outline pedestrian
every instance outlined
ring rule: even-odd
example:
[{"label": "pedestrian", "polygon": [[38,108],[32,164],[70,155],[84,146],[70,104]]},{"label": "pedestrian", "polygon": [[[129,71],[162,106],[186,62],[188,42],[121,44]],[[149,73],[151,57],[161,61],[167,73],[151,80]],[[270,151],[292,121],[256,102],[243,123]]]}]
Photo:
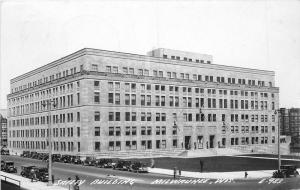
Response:
[{"label": "pedestrian", "polygon": [[151,168],[154,168],[155,166],[155,161],[152,157],[151,159]]},{"label": "pedestrian", "polygon": [[203,171],[203,167],[204,163],[200,158],[200,171],[202,174]]},{"label": "pedestrian", "polygon": [[174,179],[176,179],[176,175],[177,169],[178,168],[174,167],[174,172],[173,170],[174,174]]},{"label": "pedestrian", "polygon": [[247,178],[248,174],[246,170],[245,173],[245,178]]}]

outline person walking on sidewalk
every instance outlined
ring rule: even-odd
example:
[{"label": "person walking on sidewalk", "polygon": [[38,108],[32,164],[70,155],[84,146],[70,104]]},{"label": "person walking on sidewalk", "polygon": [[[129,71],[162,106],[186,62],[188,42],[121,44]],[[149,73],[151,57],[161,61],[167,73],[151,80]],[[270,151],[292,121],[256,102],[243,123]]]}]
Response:
[{"label": "person walking on sidewalk", "polygon": [[200,171],[202,174],[203,170],[204,162],[200,159]]}]

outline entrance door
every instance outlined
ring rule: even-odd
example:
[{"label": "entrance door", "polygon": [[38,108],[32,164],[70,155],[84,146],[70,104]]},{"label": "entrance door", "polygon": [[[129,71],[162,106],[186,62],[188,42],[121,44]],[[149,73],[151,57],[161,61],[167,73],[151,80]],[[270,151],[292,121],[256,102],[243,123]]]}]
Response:
[{"label": "entrance door", "polygon": [[210,148],[214,148],[214,140],[215,136],[214,135],[210,135],[209,140],[210,140],[209,145]]},{"label": "entrance door", "polygon": [[190,143],[191,139],[191,136],[185,136],[185,149],[188,150],[191,148],[191,141]]}]

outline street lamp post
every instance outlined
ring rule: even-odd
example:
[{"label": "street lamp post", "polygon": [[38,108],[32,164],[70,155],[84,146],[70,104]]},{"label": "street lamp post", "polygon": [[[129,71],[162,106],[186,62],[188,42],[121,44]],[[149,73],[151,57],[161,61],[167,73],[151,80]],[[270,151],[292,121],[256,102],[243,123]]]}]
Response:
[{"label": "street lamp post", "polygon": [[49,153],[48,162],[48,185],[51,186],[52,184],[52,153],[52,143],[51,126],[51,105],[53,104],[54,107],[56,107],[56,102],[53,100],[47,100],[46,102],[42,103],[42,105],[45,109],[46,105],[48,109],[48,140],[49,147],[48,148]]},{"label": "street lamp post", "polygon": [[280,147],[280,121],[279,112],[278,114],[279,110],[275,110],[274,114],[278,116],[278,138],[277,136],[278,140],[278,170],[280,170],[281,162]]}]

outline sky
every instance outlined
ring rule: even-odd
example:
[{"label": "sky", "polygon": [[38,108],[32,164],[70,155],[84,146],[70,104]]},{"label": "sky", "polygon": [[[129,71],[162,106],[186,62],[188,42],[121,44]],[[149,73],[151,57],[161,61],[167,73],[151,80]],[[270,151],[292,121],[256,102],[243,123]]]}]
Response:
[{"label": "sky", "polygon": [[62,1],[35,0],[35,1],[9,0],[1,1],[0,21],[0,109],[6,108],[7,103],[6,97],[10,90],[10,79],[44,65],[85,47],[145,55],[149,51],[155,48],[167,48],[213,55],[214,64],[234,66],[275,71],[275,86],[280,88],[280,107],[300,107],[300,54],[300,0],[288,0],[282,1],[276,0],[239,0],[211,1],[207,0],[199,1],[192,0],[162,1],[147,0],[137,1],[97,1],[93,0],[77,1],[66,0]]}]

